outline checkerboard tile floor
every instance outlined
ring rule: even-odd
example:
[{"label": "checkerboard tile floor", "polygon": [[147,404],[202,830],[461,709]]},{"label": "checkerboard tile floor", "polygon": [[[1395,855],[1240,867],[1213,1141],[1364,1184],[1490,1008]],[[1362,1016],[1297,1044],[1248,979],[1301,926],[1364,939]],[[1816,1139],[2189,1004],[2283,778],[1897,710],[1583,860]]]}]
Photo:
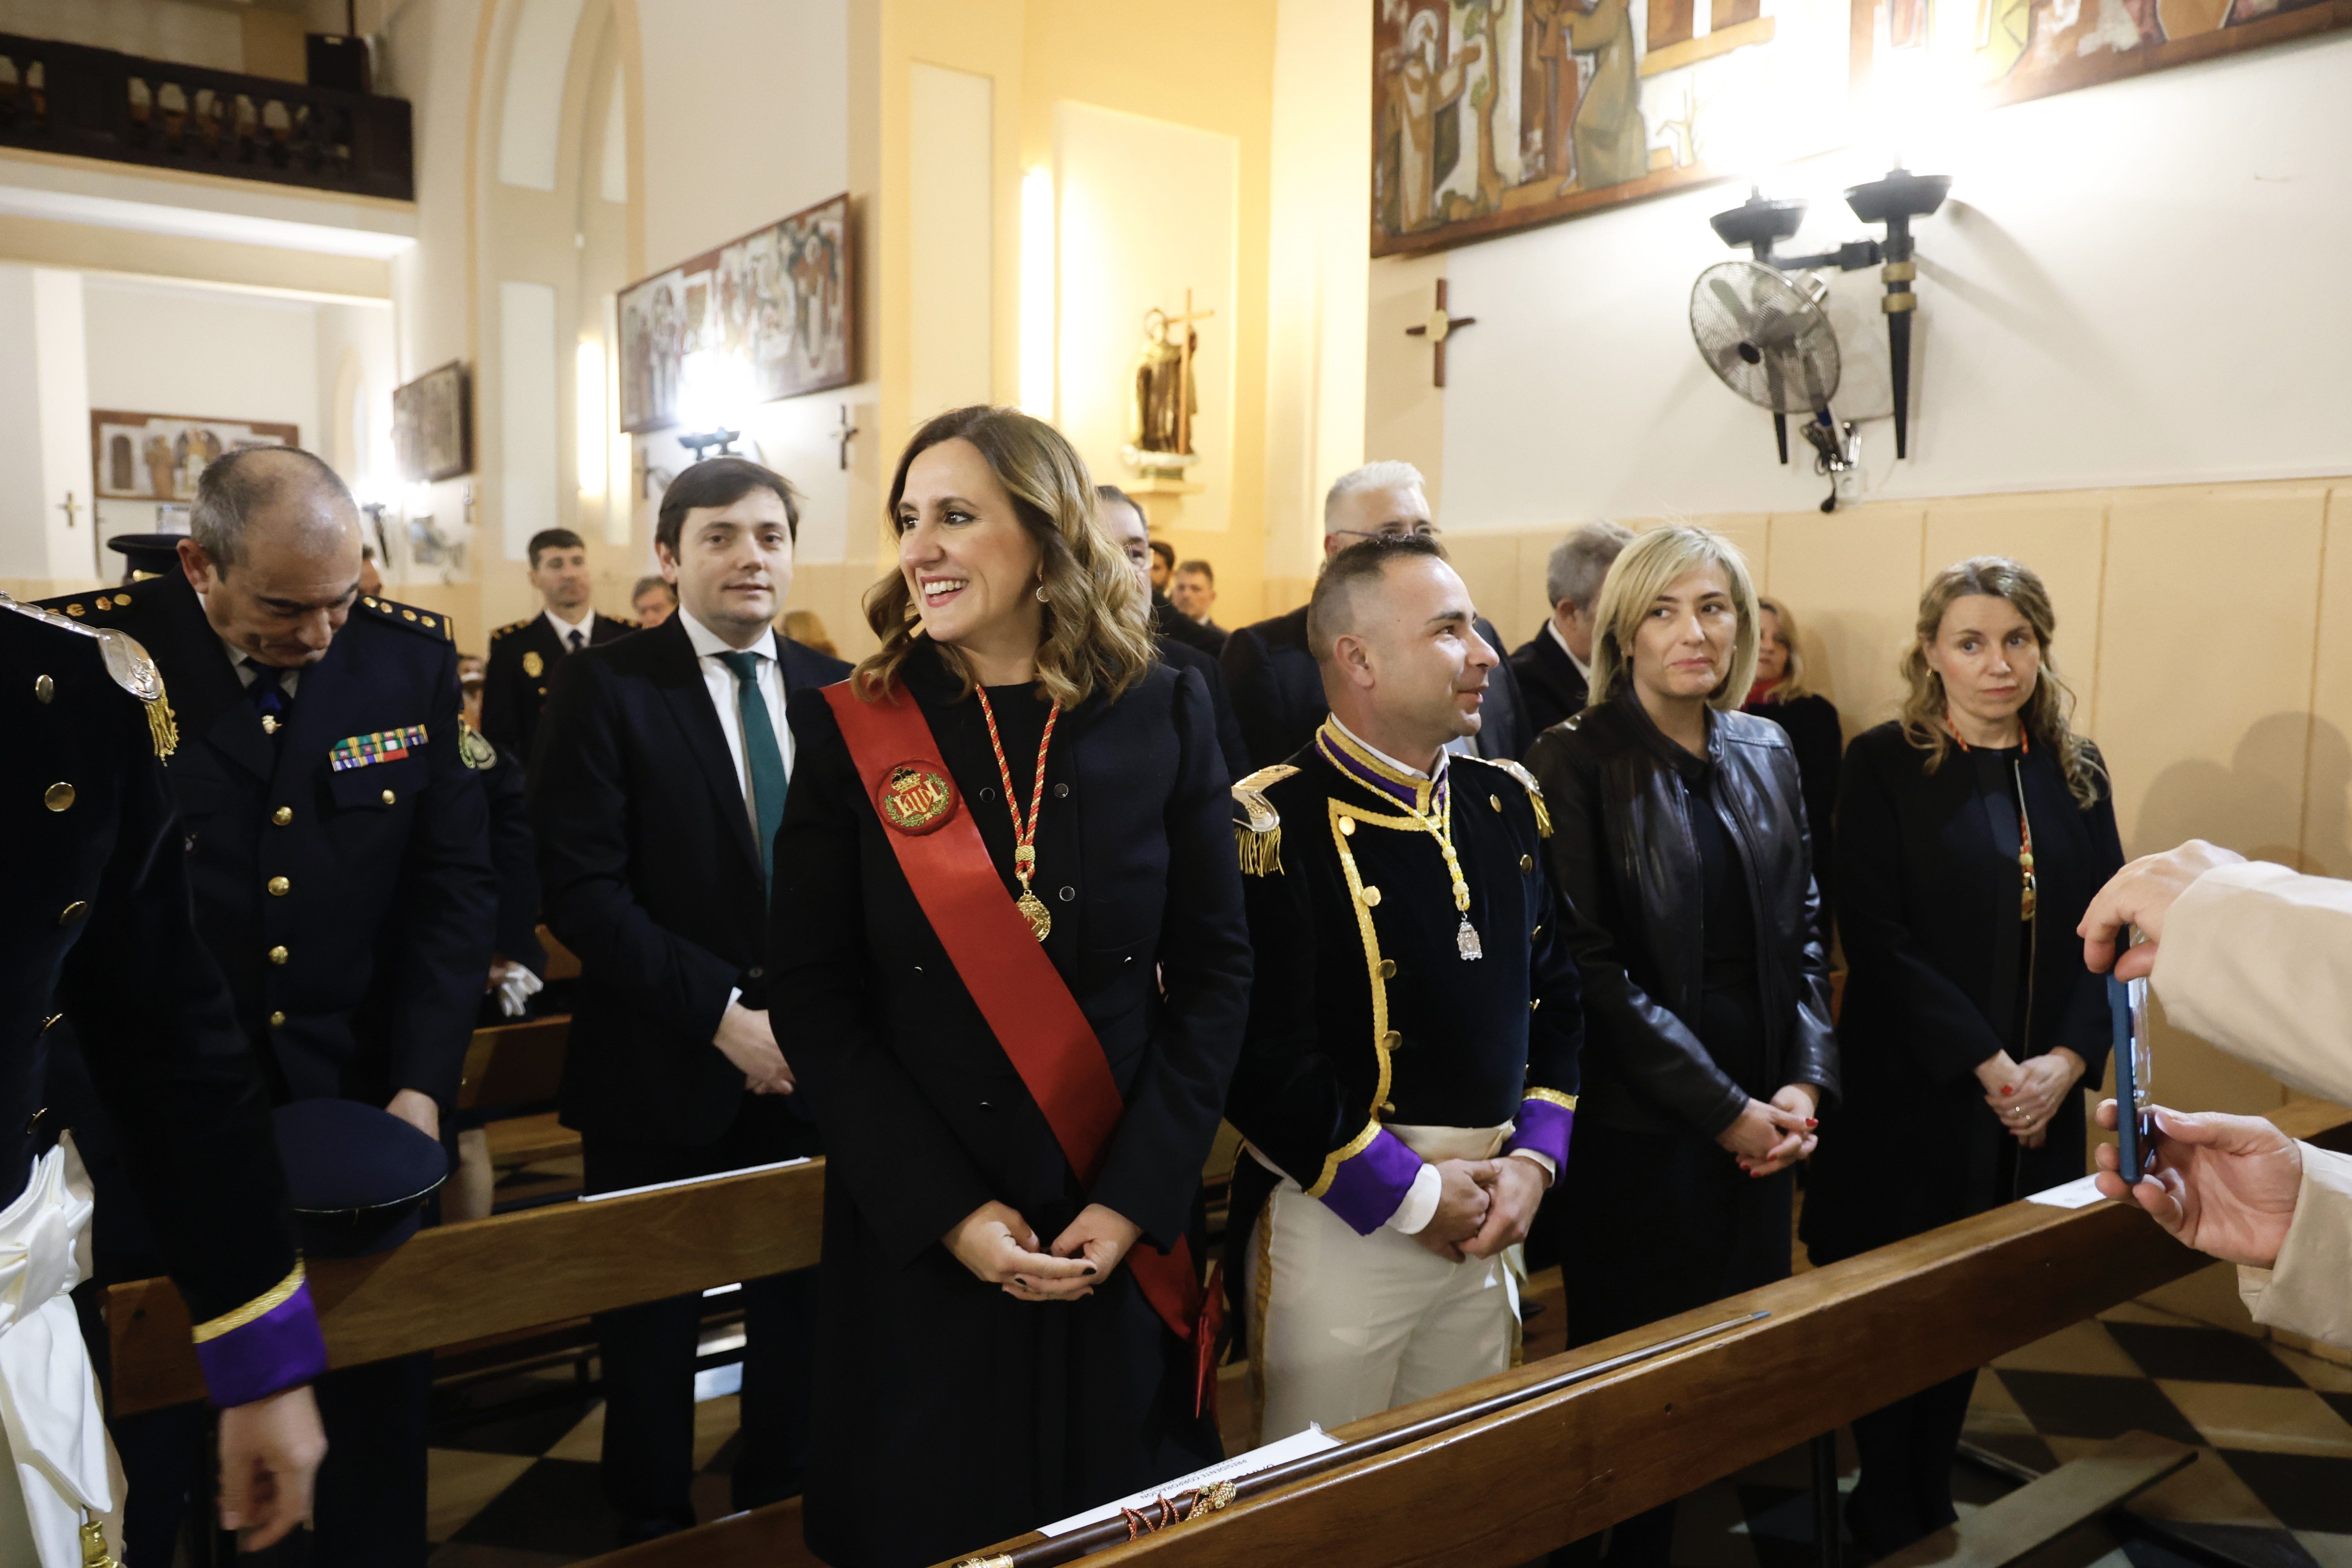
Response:
[{"label": "checkerboard tile floor", "polygon": [[[1966,1440],[2010,1462],[2043,1472],[2135,1427],[2198,1446],[2198,1461],[2134,1500],[2132,1510],[2168,1531],[2173,1542],[2091,1524],[2027,1559],[2032,1568],[2210,1568],[2215,1555],[2248,1568],[2352,1568],[2352,1368],[2247,1337],[2228,1268],[2214,1268],[2004,1356],[1979,1375]],[[595,1472],[604,1407],[562,1369],[512,1379],[475,1397],[536,1398],[537,1413],[436,1430],[431,1458],[433,1568],[558,1568],[615,1546]],[[1812,1568],[1807,1457],[1801,1447],[1698,1491],[1681,1510],[1675,1552],[1677,1568]],[[696,1501],[704,1520],[725,1513],[738,1402],[722,1393],[698,1405]],[[1964,1513],[2011,1490],[2015,1483],[1964,1460],[1955,1470],[1955,1494]],[[1549,1354],[1559,1324],[1558,1295],[1529,1328],[1529,1354]],[[1853,1450],[1841,1436],[1844,1487],[1853,1482]],[[1226,1408],[1247,1407],[1239,1384],[1225,1389]]]}]

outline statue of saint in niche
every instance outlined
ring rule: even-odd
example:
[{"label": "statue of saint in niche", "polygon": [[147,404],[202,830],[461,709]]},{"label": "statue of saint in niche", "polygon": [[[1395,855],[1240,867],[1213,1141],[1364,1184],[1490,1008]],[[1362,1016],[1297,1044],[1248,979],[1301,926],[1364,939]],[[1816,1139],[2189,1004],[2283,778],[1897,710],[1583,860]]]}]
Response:
[{"label": "statue of saint in niche", "polygon": [[1199,460],[1192,445],[1192,421],[1198,411],[1198,395],[1192,366],[1200,341],[1192,323],[1213,314],[1211,310],[1193,311],[1188,289],[1184,312],[1175,315],[1152,308],[1145,316],[1145,340],[1135,363],[1129,425],[1130,444],[1122,455],[1128,463],[1148,472],[1181,469]]}]

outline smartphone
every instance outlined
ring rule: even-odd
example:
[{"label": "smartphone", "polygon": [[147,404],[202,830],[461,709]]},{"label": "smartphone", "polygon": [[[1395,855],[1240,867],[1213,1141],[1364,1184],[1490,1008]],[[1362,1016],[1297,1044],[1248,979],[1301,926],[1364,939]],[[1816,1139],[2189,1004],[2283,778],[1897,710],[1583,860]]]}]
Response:
[{"label": "smartphone", "polygon": [[2144,978],[2124,982],[2110,973],[2106,978],[2112,1026],[2112,1058],[2115,1065],[2120,1173],[2126,1184],[2136,1183],[2152,1168],[2156,1129],[2149,1107],[2151,1069],[2147,1021],[2147,981]]}]

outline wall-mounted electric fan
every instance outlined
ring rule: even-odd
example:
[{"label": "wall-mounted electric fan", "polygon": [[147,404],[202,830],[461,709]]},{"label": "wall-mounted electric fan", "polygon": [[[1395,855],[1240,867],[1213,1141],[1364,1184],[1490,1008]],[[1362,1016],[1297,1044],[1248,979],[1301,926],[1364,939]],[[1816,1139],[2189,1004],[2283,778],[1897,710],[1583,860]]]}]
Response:
[{"label": "wall-mounted electric fan", "polygon": [[1818,453],[1817,470],[1832,476],[1832,489],[1822,510],[1835,509],[1834,476],[1852,466],[1857,454],[1851,427],[1838,423],[1830,409],[1843,374],[1838,341],[1821,302],[1828,290],[1821,279],[1804,274],[1790,276],[1759,260],[1732,260],[1711,266],[1698,277],[1690,299],[1692,336],[1709,367],[1733,391],[1773,414],[1781,458],[1787,460],[1787,417],[1801,416],[1801,433]]}]

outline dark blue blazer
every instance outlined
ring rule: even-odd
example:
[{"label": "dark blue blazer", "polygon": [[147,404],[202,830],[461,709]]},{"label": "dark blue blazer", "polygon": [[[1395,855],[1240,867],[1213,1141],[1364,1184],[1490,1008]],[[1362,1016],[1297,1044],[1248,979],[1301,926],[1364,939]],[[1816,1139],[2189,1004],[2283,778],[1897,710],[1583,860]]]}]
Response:
[{"label": "dark blue blazer", "polygon": [[[259,1045],[279,1098],[345,1097],[383,1104],[403,1088],[428,1092],[446,1110],[454,1101],[490,960],[496,902],[484,789],[462,758],[455,645],[446,616],[374,597],[359,598],[324,658],[302,670],[288,724],[274,741],[266,732],[191,584],[177,572],[120,589],[50,601],[84,624],[117,626],[140,639],[159,664],[177,715],[182,744],[166,771],[178,813],[200,930],[228,980],[240,1023]],[[407,754],[338,770],[331,763],[339,742],[404,730],[413,732]]]},{"label": "dark blue blazer", "polygon": [[[564,1124],[588,1134],[685,1146],[713,1142],[730,1128],[745,1091],[743,1075],[711,1043],[734,990],[747,1008],[766,1007],[768,903],[762,864],[730,752],[681,616],[660,626],[586,649],[557,667],[530,774],[530,805],[538,838],[544,917],[551,931],[582,961],[560,1104]],[[777,647],[788,694],[845,679],[851,667],[778,635]]]}]

